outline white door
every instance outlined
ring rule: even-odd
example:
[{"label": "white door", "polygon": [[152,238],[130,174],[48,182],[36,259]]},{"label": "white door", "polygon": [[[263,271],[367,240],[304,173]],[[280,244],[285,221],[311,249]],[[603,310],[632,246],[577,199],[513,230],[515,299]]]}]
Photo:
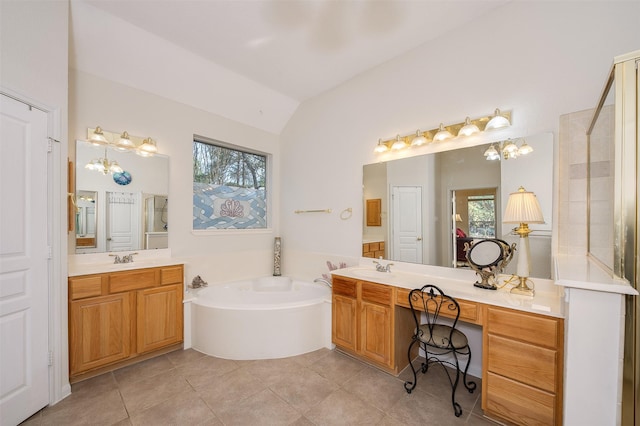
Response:
[{"label": "white door", "polygon": [[140,215],[139,208],[139,197],[132,193],[118,192],[107,192],[107,246],[106,244],[107,251],[129,251],[139,249],[139,228],[137,219]]},{"label": "white door", "polygon": [[0,336],[0,425],[16,425],[49,403],[48,367],[48,209],[47,190],[47,115],[43,112],[2,95],[0,101]]},{"label": "white door", "polygon": [[415,186],[394,186],[392,189],[392,220],[391,239],[392,243],[391,254],[391,259],[399,261],[415,263],[422,263],[422,252],[423,246],[422,241],[423,237],[422,232],[422,188]]}]

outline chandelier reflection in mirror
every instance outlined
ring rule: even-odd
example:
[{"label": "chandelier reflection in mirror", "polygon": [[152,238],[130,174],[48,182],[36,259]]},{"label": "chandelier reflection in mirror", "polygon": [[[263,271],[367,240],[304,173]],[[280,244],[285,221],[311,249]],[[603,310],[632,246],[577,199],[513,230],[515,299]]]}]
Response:
[{"label": "chandelier reflection in mirror", "polygon": [[107,154],[107,150],[105,147],[105,153],[104,157],[98,158],[93,159],[85,165],[86,169],[100,172],[104,174],[104,175],[118,173],[122,173],[124,169],[122,169],[116,160],[109,161]]},{"label": "chandelier reflection in mirror", "polygon": [[484,153],[485,159],[491,161],[505,159],[503,160],[514,159],[522,155],[526,155],[533,152],[533,148],[527,144],[525,140],[521,139],[522,142],[520,146],[516,145],[518,140],[508,140],[500,142],[496,144],[491,144],[489,148]]},{"label": "chandelier reflection in mirror", "polygon": [[466,117],[464,122],[448,125],[441,123],[438,128],[426,131],[416,130],[414,133],[404,136],[398,134],[395,138],[387,140],[379,139],[374,150],[375,153],[380,153],[418,147],[432,143],[436,143],[458,138],[462,138],[469,137],[484,132],[505,128],[511,126],[511,112],[502,112],[497,108],[493,115],[489,115],[474,119]]},{"label": "chandelier reflection in mirror", "polygon": [[100,172],[105,175],[124,172],[122,168],[115,160],[109,161],[107,153],[107,147],[120,152],[133,152],[143,157],[149,157],[157,153],[157,146],[155,140],[148,138],[143,138],[129,135],[127,131],[122,132],[121,134],[108,132],[104,131],[99,125],[95,128],[89,128],[87,131],[87,138],[90,143],[96,146],[105,146],[105,153],[103,157],[93,159],[85,165],[87,169]]}]

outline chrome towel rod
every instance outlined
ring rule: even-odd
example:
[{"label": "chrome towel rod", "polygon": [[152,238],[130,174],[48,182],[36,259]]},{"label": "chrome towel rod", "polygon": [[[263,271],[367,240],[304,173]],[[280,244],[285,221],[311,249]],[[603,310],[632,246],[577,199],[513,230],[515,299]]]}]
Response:
[{"label": "chrome towel rod", "polygon": [[330,209],[318,209],[314,210],[296,210],[293,212],[297,214],[306,213],[330,213],[333,211]]}]

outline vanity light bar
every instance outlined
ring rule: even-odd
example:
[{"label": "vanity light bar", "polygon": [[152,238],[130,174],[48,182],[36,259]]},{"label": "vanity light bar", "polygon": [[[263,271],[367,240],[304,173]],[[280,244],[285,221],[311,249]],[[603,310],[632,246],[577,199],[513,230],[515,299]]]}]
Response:
[{"label": "vanity light bar", "polygon": [[380,153],[399,150],[457,138],[470,136],[481,132],[494,130],[510,126],[511,122],[511,111],[502,112],[497,108],[493,114],[473,119],[466,117],[464,121],[456,124],[446,125],[440,123],[439,127],[425,131],[418,130],[405,136],[397,135],[392,139],[385,140],[379,139],[374,150],[375,152]]},{"label": "vanity light bar", "polygon": [[114,133],[103,130],[99,125],[95,128],[87,128],[87,141],[92,144],[98,146],[104,146],[112,148],[118,151],[127,152],[134,152],[144,157],[153,156],[157,151],[156,142],[152,139],[129,135],[127,131],[120,133]]}]

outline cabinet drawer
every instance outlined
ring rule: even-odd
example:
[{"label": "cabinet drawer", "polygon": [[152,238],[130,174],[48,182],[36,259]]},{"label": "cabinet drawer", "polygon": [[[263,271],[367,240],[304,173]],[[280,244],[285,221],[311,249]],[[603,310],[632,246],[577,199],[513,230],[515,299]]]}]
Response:
[{"label": "cabinet drawer", "polygon": [[558,345],[559,327],[559,321],[555,318],[498,308],[487,307],[487,321],[488,333],[492,334],[496,334],[535,344],[557,349]]},{"label": "cabinet drawer", "polygon": [[362,300],[386,305],[392,305],[392,288],[385,285],[366,282],[362,282]]},{"label": "cabinet drawer", "polygon": [[505,376],[550,392],[555,393],[556,389],[557,351],[493,335],[488,335],[488,371]]},{"label": "cabinet drawer", "polygon": [[72,300],[76,300],[91,297],[100,296],[102,293],[102,276],[88,276],[90,277],[73,278],[69,278],[69,298]]},{"label": "cabinet drawer", "polygon": [[486,411],[516,424],[537,425],[555,425],[556,418],[555,414],[556,399],[554,395],[489,372],[487,378],[486,406]]},{"label": "cabinet drawer", "polygon": [[161,268],[161,274],[160,285],[175,284],[183,284],[183,268],[180,264],[179,266],[175,266],[165,267]]},{"label": "cabinet drawer", "polygon": [[356,298],[357,294],[356,285],[356,281],[350,280],[340,277],[334,276],[332,280],[332,290],[334,294],[346,296]]},{"label": "cabinet drawer", "polygon": [[[461,300],[457,300],[460,308],[460,315],[459,319],[463,321],[479,324],[479,315],[480,309],[477,303]],[[396,304],[407,308],[411,308],[408,298],[411,289],[397,288],[396,291]],[[441,314],[444,316],[449,316],[446,312],[442,311]]]},{"label": "cabinet drawer", "polygon": [[157,269],[143,269],[138,270],[109,274],[109,293],[115,293],[146,288],[155,286],[158,281],[156,277],[159,272]]}]

